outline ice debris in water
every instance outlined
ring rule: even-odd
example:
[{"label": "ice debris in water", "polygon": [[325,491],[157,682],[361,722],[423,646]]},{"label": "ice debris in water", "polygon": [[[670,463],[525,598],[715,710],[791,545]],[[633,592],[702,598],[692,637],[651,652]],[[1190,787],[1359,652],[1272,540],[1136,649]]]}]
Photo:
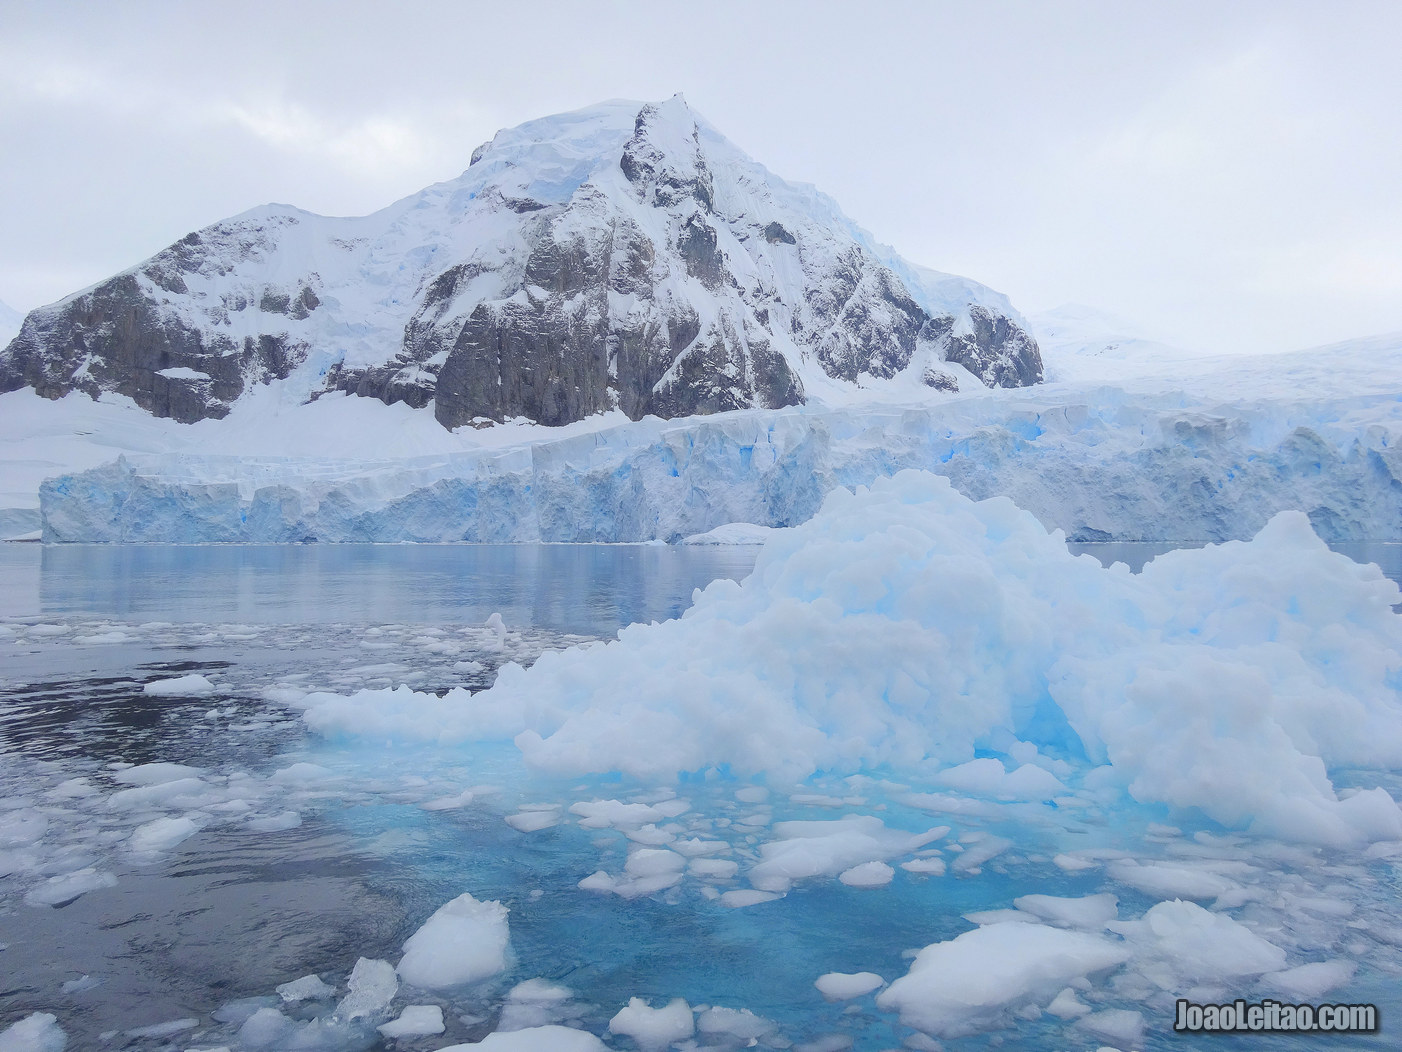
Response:
[{"label": "ice debris in water", "polygon": [[423,989],[441,989],[473,983],[497,974],[506,968],[509,939],[508,908],[495,901],[480,901],[465,892],[438,909],[404,944],[404,953],[397,970],[400,978],[411,985]]},{"label": "ice debris in water", "polygon": [[954,1038],[1007,1024],[1013,1010],[1038,997],[1048,1000],[1071,981],[1109,970],[1125,962],[1131,954],[1124,946],[1105,937],[1032,923],[1010,922],[984,926],[919,951],[908,972],[877,996],[878,1007],[899,1012],[901,1021],[937,1038]]},{"label": "ice debris in water", "polygon": [[213,693],[214,685],[208,678],[198,673],[170,679],[149,682],[144,685],[143,692],[149,695],[164,696],[201,696]]},{"label": "ice debris in water", "polygon": [[358,959],[347,981],[348,993],[335,1008],[335,1017],[347,1020],[374,1019],[384,1014],[398,990],[398,980],[394,967],[386,961],[363,958]]},{"label": "ice debris in water", "polygon": [[609,1052],[608,1048],[599,1038],[588,1032],[558,1025],[547,1025],[510,1032],[495,1032],[488,1034],[481,1042],[458,1044],[439,1049],[438,1052],[553,1052]]},{"label": "ice debris in water", "polygon": [[845,973],[832,972],[820,976],[814,984],[824,998],[830,1001],[848,1000],[859,997],[878,989],[884,985],[884,981],[880,975],[871,972]]},{"label": "ice debris in water", "polygon": [[0,1052],[63,1052],[67,1045],[67,1036],[58,1025],[56,1015],[42,1012],[35,1012],[0,1031]]},{"label": "ice debris in water", "polygon": [[644,1052],[659,1052],[677,1042],[690,1038],[695,1033],[695,1022],[690,1005],[683,998],[676,998],[661,1008],[653,1008],[642,998],[635,997],[614,1015],[609,1024],[610,1032],[631,1037]]},{"label": "ice debris in water", "polygon": [[[1402,709],[1396,684],[1402,665],[1402,620],[1391,608],[1402,596],[1378,569],[1330,552],[1299,512],[1280,512],[1252,540],[1160,555],[1139,574],[1068,554],[1063,538],[1003,497],[972,502],[939,476],[909,470],[856,492],[834,491],[811,521],[770,538],[746,582],[713,582],[680,620],[625,628],[615,642],[544,654],[529,670],[507,663],[490,690],[430,695],[408,690],[309,695],[297,702],[316,731],[454,742],[513,739],[530,765],[557,774],[617,772],[655,781],[716,769],[793,785],[819,772],[950,769],[955,789],[999,798],[1041,800],[1080,775],[1141,802],[1199,809],[1221,824],[1283,839],[1335,845],[1402,837],[1402,812],[1383,788],[1336,794],[1328,770],[1402,768]],[[979,749],[1008,757],[997,769]]]},{"label": "ice debris in water", "polygon": [[285,1003],[295,1003],[307,1000],[324,1000],[334,995],[334,988],[325,983],[319,976],[312,974],[277,986],[276,991]]},{"label": "ice debris in water", "polygon": [[395,1038],[431,1035],[443,1033],[445,1029],[442,1007],[435,1005],[409,1005],[404,1008],[398,1018],[377,1028],[381,1034],[388,1038]]}]

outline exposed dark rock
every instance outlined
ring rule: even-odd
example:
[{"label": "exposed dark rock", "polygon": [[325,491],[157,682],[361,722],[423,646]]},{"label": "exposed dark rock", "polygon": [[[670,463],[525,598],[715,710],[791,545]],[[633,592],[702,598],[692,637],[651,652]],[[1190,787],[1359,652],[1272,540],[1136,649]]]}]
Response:
[{"label": "exposed dark rock", "polygon": [[932,368],[926,368],[922,375],[922,382],[933,389],[952,392],[957,392],[959,387],[957,378],[949,372]]},{"label": "exposed dark rock", "polygon": [[1034,339],[1006,316],[995,313],[980,305],[969,307],[973,333],[954,333],[955,317],[947,315],[932,319],[922,328],[921,338],[935,344],[944,360],[959,363],[990,386],[1013,387],[1029,386],[1041,382],[1043,376],[1040,352]]},{"label": "exposed dark rock", "polygon": [[782,243],[792,245],[796,244],[795,238],[779,222],[771,222],[762,230],[766,241],[772,244]]}]

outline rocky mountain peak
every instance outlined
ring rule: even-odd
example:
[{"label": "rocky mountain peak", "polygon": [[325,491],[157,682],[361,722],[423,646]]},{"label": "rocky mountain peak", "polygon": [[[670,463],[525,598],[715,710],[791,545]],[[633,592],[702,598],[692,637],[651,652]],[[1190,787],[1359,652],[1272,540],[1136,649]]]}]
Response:
[{"label": "rocky mountain peak", "polygon": [[150,259],[82,293],[32,313],[0,359],[0,390],[28,386],[51,398],[71,391],[118,391],[157,415],[193,420],[226,414],[253,385],[279,380],[308,399],[333,390],[426,408],[445,426],[518,417],[558,425],[609,409],[665,417],[820,400],[849,400],[876,383],[918,392],[974,383],[1023,386],[1042,377],[1038,347],[1004,297],[976,283],[911,266],[846,219],[831,198],[779,178],[742,154],[676,96],[661,103],[611,102],[499,131],[462,174],[362,219],[331,219],[272,205],[194,232]]}]

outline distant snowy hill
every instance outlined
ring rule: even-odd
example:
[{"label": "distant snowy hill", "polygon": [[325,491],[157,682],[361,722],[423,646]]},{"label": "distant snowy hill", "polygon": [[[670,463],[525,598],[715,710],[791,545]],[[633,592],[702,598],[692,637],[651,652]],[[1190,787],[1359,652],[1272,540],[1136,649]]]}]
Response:
[{"label": "distant snowy hill", "polygon": [[1174,346],[1148,334],[1137,324],[1100,309],[1080,304],[1064,304],[1056,308],[1030,315],[1026,319],[1042,354],[1048,380],[1112,379],[1140,373],[1147,362],[1184,360],[1201,357],[1192,351]]},{"label": "distant snowy hill", "polygon": [[910,265],[847,219],[832,200],[811,187],[786,182],[745,156],[676,96],[660,105],[615,101],[504,130],[474,153],[467,171],[366,217],[326,218],[283,205],[265,206],[193,233],[141,264],[27,317],[19,335],[0,355],[0,392],[30,387],[49,399],[74,391],[123,394],[149,413],[186,422],[222,417],[260,385],[284,379],[283,393],[304,402],[335,390],[425,409],[445,427],[521,418],[557,426],[616,409],[633,419],[851,400],[878,391],[1033,385],[1043,378],[1038,346],[1005,297],[974,282]]},{"label": "distant snowy hill", "polygon": [[0,344],[6,344],[16,336],[20,330],[23,316],[4,302],[0,300]]}]

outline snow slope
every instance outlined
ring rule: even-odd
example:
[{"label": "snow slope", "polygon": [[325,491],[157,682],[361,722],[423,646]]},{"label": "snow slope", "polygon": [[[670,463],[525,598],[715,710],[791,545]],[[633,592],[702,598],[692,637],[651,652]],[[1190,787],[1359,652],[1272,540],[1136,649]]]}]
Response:
[{"label": "snow slope", "polygon": [[1191,368],[1191,361],[1201,356],[1149,335],[1139,325],[1105,311],[1081,304],[1070,303],[1028,316],[1028,323],[1042,351],[1048,379],[1059,381],[1109,380],[1134,373],[1143,367],[1146,360],[1177,361]]}]

